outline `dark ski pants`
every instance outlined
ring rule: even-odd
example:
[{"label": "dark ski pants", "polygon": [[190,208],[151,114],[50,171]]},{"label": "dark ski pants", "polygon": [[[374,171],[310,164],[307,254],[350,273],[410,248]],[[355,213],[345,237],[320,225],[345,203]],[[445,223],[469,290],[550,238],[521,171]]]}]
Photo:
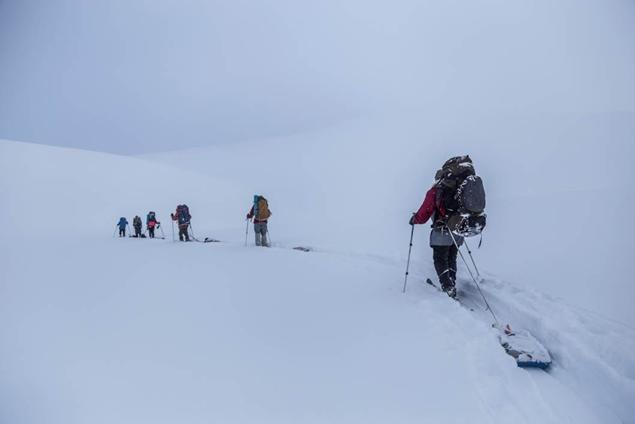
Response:
[{"label": "dark ski pants", "polygon": [[135,233],[135,237],[141,237],[141,227],[134,227]]},{"label": "dark ski pants", "polygon": [[125,237],[126,234],[124,233],[126,232],[125,228],[120,228],[119,231],[119,237]]},{"label": "dark ski pants", "polygon": [[154,238],[155,237],[154,232],[154,227],[151,227],[153,228],[148,227],[148,233],[150,238]]},{"label": "dark ski pants", "polygon": [[454,287],[456,278],[457,260],[458,248],[454,245],[449,246],[432,246],[434,265],[440,282],[443,289]]},{"label": "dark ski pants", "polygon": [[188,230],[189,225],[179,225],[179,237],[180,241],[190,241],[189,237]]}]

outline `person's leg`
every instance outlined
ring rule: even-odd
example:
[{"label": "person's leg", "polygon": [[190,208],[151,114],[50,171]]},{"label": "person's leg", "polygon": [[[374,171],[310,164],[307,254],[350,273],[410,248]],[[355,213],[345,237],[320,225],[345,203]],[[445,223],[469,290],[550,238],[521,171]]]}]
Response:
[{"label": "person's leg", "polygon": [[449,272],[451,280],[455,283],[456,282],[457,268],[457,258],[458,250],[456,246],[452,245],[449,250],[448,255],[448,265],[450,270]]},{"label": "person's leg", "polygon": [[185,238],[185,241],[190,241],[189,233],[188,231],[189,225],[185,225],[183,229]]},{"label": "person's leg", "polygon": [[256,246],[261,246],[261,242],[260,223],[254,223],[255,242]]},{"label": "person's leg", "polygon": [[125,236],[125,230],[120,228],[119,231],[119,237],[121,237]]},{"label": "person's leg", "polygon": [[269,247],[269,240],[267,239],[268,227],[267,229],[267,224],[266,222],[261,224],[262,225],[261,229],[262,241],[261,239],[262,246]]},{"label": "person's leg", "polygon": [[180,241],[184,241],[184,238],[183,227],[179,225],[179,239]]},{"label": "person's leg", "polygon": [[450,246],[433,246],[433,258],[435,269],[436,271],[443,290],[446,291],[453,286],[452,281],[450,277],[449,254]]}]

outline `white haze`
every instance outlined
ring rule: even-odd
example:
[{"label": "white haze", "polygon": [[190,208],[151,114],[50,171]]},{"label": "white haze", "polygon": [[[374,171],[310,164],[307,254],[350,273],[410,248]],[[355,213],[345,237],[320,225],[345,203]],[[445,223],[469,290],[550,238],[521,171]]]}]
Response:
[{"label": "white haze", "polygon": [[[2,0],[0,10],[0,137],[120,153],[146,153],[316,130],[354,118],[405,112],[415,117],[440,116],[461,128],[464,121],[521,119],[525,115],[552,120],[562,116],[633,120],[635,92],[635,2],[614,0],[548,1],[349,1],[160,1]],[[487,134],[477,126],[465,137],[479,139]]]}]

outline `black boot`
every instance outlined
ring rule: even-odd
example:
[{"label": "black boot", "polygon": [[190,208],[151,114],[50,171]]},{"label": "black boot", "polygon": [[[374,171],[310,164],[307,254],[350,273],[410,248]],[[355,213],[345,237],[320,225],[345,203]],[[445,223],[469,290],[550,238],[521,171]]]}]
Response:
[{"label": "black boot", "polygon": [[442,273],[439,277],[441,285],[442,290],[446,293],[452,298],[456,298],[456,293],[455,282],[451,275],[451,270],[448,269]]}]

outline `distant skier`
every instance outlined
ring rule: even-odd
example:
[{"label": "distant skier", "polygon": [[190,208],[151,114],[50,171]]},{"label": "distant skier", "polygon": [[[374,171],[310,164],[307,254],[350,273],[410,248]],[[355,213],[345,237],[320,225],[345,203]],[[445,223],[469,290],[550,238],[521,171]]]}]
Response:
[{"label": "distant skier", "polygon": [[188,233],[188,229],[190,225],[191,217],[188,206],[184,204],[182,205],[178,205],[175,213],[171,215],[172,220],[178,222],[179,232],[179,241],[191,241]]},{"label": "distant skier", "polygon": [[141,237],[142,231],[142,221],[140,217],[136,215],[133,219],[134,237],[138,238]]},{"label": "distant skier", "polygon": [[[424,224],[432,217],[432,229],[430,237],[430,245],[433,250],[434,265],[443,291],[453,298],[456,297],[456,277],[458,246],[463,245],[463,237],[456,234],[463,234],[468,236],[480,233],[485,224],[485,214],[473,217],[465,211],[460,192],[466,180],[475,174],[472,162],[468,155],[450,158],[436,174],[434,183],[428,191],[420,209],[410,218],[409,225]],[[483,193],[483,209],[484,207],[484,191]]]},{"label": "distant skier", "polygon": [[269,208],[267,199],[259,195],[254,195],[253,204],[246,218],[249,220],[253,218],[256,246],[260,246],[269,247],[269,241],[267,240],[268,228],[268,219],[272,214]]},{"label": "distant skier", "polygon": [[155,212],[151,211],[147,214],[146,225],[150,239],[155,237],[155,228],[159,228],[160,224],[161,223],[156,220],[156,216]]},{"label": "distant skier", "polygon": [[121,217],[117,225],[119,229],[119,237],[125,237],[126,235],[126,230],[128,223],[127,219],[125,217]]}]

